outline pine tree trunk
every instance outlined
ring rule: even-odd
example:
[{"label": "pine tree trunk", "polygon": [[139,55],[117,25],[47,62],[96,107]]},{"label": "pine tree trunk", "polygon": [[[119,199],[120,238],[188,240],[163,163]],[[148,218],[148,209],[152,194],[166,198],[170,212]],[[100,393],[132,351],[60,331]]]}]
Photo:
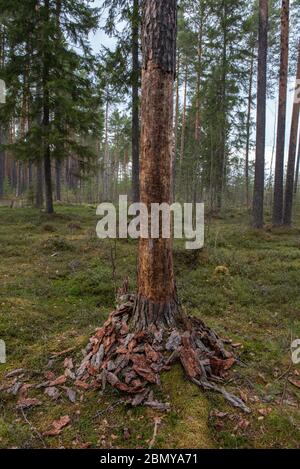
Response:
[{"label": "pine tree trunk", "polygon": [[[142,39],[143,52],[142,91],[141,169],[140,176],[141,203],[145,203],[150,213],[152,203],[171,203],[172,130],[173,126],[173,86],[176,70],[176,42],[177,0],[145,0]],[[160,239],[140,239],[139,250],[138,292],[133,319],[133,327],[138,330],[143,329],[153,323],[162,327],[175,325],[182,315],[177,299],[173,268],[172,245],[171,239]]]},{"label": "pine tree trunk", "polygon": [[275,180],[274,187],[273,221],[273,225],[277,226],[282,224],[283,218],[283,193],[284,165],[285,143],[286,121],[287,92],[288,76],[288,64],[289,42],[289,0],[282,0],[281,23],[281,48],[280,71],[279,98],[278,119],[276,153]]},{"label": "pine tree trunk", "polygon": [[300,128],[299,130],[299,136],[298,151],[297,162],[296,166],[295,181],[294,194],[296,195],[298,191],[299,174],[300,168]]},{"label": "pine tree trunk", "polygon": [[297,71],[296,80],[297,80],[293,107],[292,120],[290,138],[289,153],[287,171],[286,181],[285,204],[284,217],[283,221],[284,225],[291,225],[292,221],[293,195],[294,189],[295,167],[296,152],[299,120],[300,102],[298,94],[297,85],[300,79],[300,39],[299,41],[298,50],[299,48]]},{"label": "pine tree trunk", "polygon": [[[49,47],[48,42],[46,37],[44,46],[46,49],[43,55],[43,122],[44,140],[43,144],[44,160],[45,189],[45,201],[46,213],[50,214],[54,213],[53,204],[52,177],[51,176],[51,154],[49,140],[50,115],[50,111],[49,107],[50,103],[49,91],[48,87],[49,81],[49,55],[47,49]],[[45,0],[45,24],[48,26],[50,12],[49,11],[49,0]]]},{"label": "pine tree trunk", "polygon": [[61,201],[61,162],[59,158],[56,158],[55,165],[55,187],[56,199],[57,201]]},{"label": "pine tree trunk", "polygon": [[196,93],[196,102],[195,125],[195,140],[198,144],[200,142],[201,126],[201,116],[200,93],[201,78],[202,64],[202,55],[203,47],[202,43],[203,39],[203,16],[201,11],[200,26],[199,25],[198,39],[198,68],[197,72]]},{"label": "pine tree trunk", "polygon": [[253,77],[254,61],[254,57],[252,54],[251,60],[250,71],[249,82],[248,105],[247,115],[246,132],[246,146],[245,169],[245,175],[246,197],[246,201],[247,209],[249,209],[250,202],[249,185],[249,160],[250,148],[251,126],[251,113],[252,105],[253,83]]},{"label": "pine tree trunk", "polygon": [[43,207],[44,200],[43,193],[43,179],[44,181],[43,173],[43,169],[42,160],[39,159],[36,164],[36,190],[35,207],[39,209]]},{"label": "pine tree trunk", "polygon": [[268,0],[259,0],[259,27],[258,50],[258,80],[257,95],[256,150],[255,173],[253,207],[253,226],[259,229],[263,227],[264,219],[264,188],[265,154],[266,120],[266,96],[267,74],[268,33]]},{"label": "pine tree trunk", "polygon": [[1,148],[1,144],[4,144],[4,131],[2,125],[0,127],[0,197],[1,199],[4,195],[4,190],[5,170],[5,152],[3,148]]},{"label": "pine tree trunk", "polygon": [[180,160],[180,164],[182,164],[184,156],[185,146],[185,141],[186,121],[186,117],[187,97],[187,92],[188,72],[188,67],[186,63],[185,70],[184,84],[183,105],[182,123],[181,140]]},{"label": "pine tree trunk", "polygon": [[176,171],[177,155],[178,135],[179,113],[179,89],[180,83],[179,85],[180,63],[180,56],[178,51],[177,58],[176,82],[175,103],[175,109],[174,132],[174,142],[172,162],[172,187],[173,199],[172,199],[175,203],[176,197]]},{"label": "pine tree trunk", "polygon": [[139,140],[140,136],[139,121],[139,77],[140,73],[139,58],[139,0],[133,0],[132,27],[132,194],[133,202],[139,202],[140,197],[139,182]]},{"label": "pine tree trunk", "polygon": [[103,197],[104,201],[108,201],[110,197],[110,158],[109,151],[108,130],[108,123],[109,105],[108,98],[106,103],[105,118],[105,138],[104,159],[103,184]]}]

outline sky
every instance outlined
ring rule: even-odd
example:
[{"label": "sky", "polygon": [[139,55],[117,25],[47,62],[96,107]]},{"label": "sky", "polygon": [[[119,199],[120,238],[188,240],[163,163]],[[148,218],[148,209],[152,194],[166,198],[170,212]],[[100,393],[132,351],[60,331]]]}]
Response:
[{"label": "sky", "polygon": [[[278,99],[267,100],[266,121],[266,170],[270,172],[270,167],[272,159],[272,155],[274,147],[274,129],[276,122],[276,118],[278,111]],[[93,49],[96,53],[99,52],[102,46],[113,48],[116,42],[114,39],[107,36],[102,29],[105,21],[105,16],[103,16],[100,21],[99,27],[95,34],[91,34],[90,39]],[[285,145],[286,155],[286,161],[288,154],[289,141],[291,122],[292,111],[294,92],[294,86],[293,81],[290,81],[288,88],[287,116],[286,137]],[[94,6],[99,7],[103,4],[103,0],[94,0]],[[255,159],[255,150],[249,158]],[[275,164],[275,156],[274,154],[273,165],[273,171]],[[255,107],[253,110],[253,116],[255,120]],[[255,133],[252,137],[255,138]]]}]

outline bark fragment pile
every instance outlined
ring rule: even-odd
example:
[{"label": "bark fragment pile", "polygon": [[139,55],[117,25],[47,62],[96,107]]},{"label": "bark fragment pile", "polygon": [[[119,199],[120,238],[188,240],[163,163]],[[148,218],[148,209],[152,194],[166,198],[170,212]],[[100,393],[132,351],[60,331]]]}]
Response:
[{"label": "bark fragment pile", "polygon": [[153,324],[144,331],[135,332],[130,329],[130,324],[133,314],[135,297],[131,295],[124,295],[120,306],[112,312],[103,326],[96,330],[85,350],[85,357],[76,371],[76,385],[85,388],[89,386],[104,390],[107,383],[125,394],[124,400],[134,405],[144,404],[160,410],[165,410],[168,406],[154,400],[151,385],[160,384],[160,373],[169,370],[175,361],[180,361],[189,379],[204,390],[211,390],[221,393],[232,405],[241,409],[246,412],[251,412],[243,401],[215,383],[223,383],[224,374],[232,367],[236,360],[231,353],[225,350],[222,340],[199,319],[187,317],[183,328],[159,329]]}]

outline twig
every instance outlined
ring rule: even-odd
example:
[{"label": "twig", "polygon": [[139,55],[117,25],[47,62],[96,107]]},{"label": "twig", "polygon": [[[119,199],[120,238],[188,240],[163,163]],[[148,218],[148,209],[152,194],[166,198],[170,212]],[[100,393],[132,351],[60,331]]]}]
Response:
[{"label": "twig", "polygon": [[119,405],[120,405],[126,402],[125,401],[124,399],[121,399],[110,405],[105,409],[102,411],[98,411],[93,418],[93,420],[94,420],[99,417],[113,409]]},{"label": "twig", "polygon": [[194,378],[191,378],[191,381],[195,383],[196,385],[205,390],[209,390],[217,392],[223,395],[224,398],[232,405],[237,408],[239,408],[245,412],[246,413],[251,413],[251,411],[245,404],[241,399],[228,392],[224,389],[212,384],[207,381],[200,381]]},{"label": "twig", "polygon": [[159,417],[155,417],[154,422],[154,428],[152,440],[151,440],[149,445],[149,449],[152,449],[155,443],[157,435],[158,429],[159,424],[161,423],[161,419]]},{"label": "twig", "polygon": [[292,363],[291,363],[286,373],[286,377],[284,385],[283,392],[281,397],[280,406],[282,406],[284,401],[285,396],[287,387],[289,374],[291,370],[292,366]]},{"label": "twig", "polygon": [[34,426],[29,420],[26,415],[23,408],[21,406],[21,412],[24,419],[26,423],[27,423],[31,430],[38,438],[41,442],[44,448],[47,448],[47,446],[42,436]]}]

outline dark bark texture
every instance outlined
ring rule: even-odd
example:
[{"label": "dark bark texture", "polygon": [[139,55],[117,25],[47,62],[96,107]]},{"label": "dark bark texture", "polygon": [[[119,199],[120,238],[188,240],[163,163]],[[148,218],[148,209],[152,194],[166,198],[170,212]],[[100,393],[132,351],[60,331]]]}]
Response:
[{"label": "dark bark texture", "polygon": [[300,78],[300,39],[299,41],[298,49],[299,49],[297,70],[296,81],[296,85],[294,101],[293,108],[291,129],[288,161],[286,183],[285,202],[284,219],[283,221],[285,225],[291,225],[292,221],[293,196],[294,190],[295,165],[296,155],[297,140],[299,120],[300,105],[299,92],[297,88]]},{"label": "dark bark texture", "polygon": [[[45,186],[45,191],[46,213],[51,214],[54,212],[53,205],[53,193],[52,189],[51,166],[51,154],[49,140],[50,112],[50,101],[48,85],[49,79],[49,56],[48,52],[45,52],[43,58],[43,112],[44,148],[44,164]],[[49,21],[49,0],[45,0],[45,19],[46,25]],[[47,36],[44,40],[47,41]]]},{"label": "dark bark texture", "polygon": [[278,121],[277,133],[276,156],[275,181],[274,186],[273,224],[274,225],[281,225],[283,220],[283,190],[284,168],[285,139],[286,123],[287,84],[288,82],[288,63],[289,29],[289,0],[282,0],[281,23],[281,48],[280,71],[279,96]]},{"label": "dark bark texture", "polygon": [[2,126],[0,128],[0,198],[4,196],[4,189],[5,169],[5,152],[3,148],[1,148],[1,144],[4,144],[4,132]]},{"label": "dark bark texture", "polygon": [[132,27],[132,194],[133,202],[139,202],[140,197],[139,182],[139,141],[140,135],[139,112],[139,91],[140,75],[139,52],[139,0],[134,0],[133,4]]},{"label": "dark bark texture", "polygon": [[257,108],[256,151],[255,174],[253,205],[253,226],[256,228],[262,228],[264,221],[264,187],[265,155],[266,120],[266,91],[267,69],[268,32],[268,0],[259,0],[259,29],[258,52],[258,77],[257,100]]},{"label": "dark bark texture", "polygon": [[57,201],[61,201],[61,161],[57,158],[55,162],[55,187],[56,199]]},{"label": "dark bark texture", "polygon": [[174,80],[176,71],[176,42],[177,20],[177,0],[156,0],[158,1],[144,0],[144,9],[142,30],[143,70],[147,70],[149,63],[154,64],[163,71],[171,74]]},{"label": "dark bark texture", "polygon": [[295,178],[294,193],[296,195],[298,191],[299,176],[300,164],[300,129],[299,131],[299,137],[298,148],[298,152],[296,168]]}]

